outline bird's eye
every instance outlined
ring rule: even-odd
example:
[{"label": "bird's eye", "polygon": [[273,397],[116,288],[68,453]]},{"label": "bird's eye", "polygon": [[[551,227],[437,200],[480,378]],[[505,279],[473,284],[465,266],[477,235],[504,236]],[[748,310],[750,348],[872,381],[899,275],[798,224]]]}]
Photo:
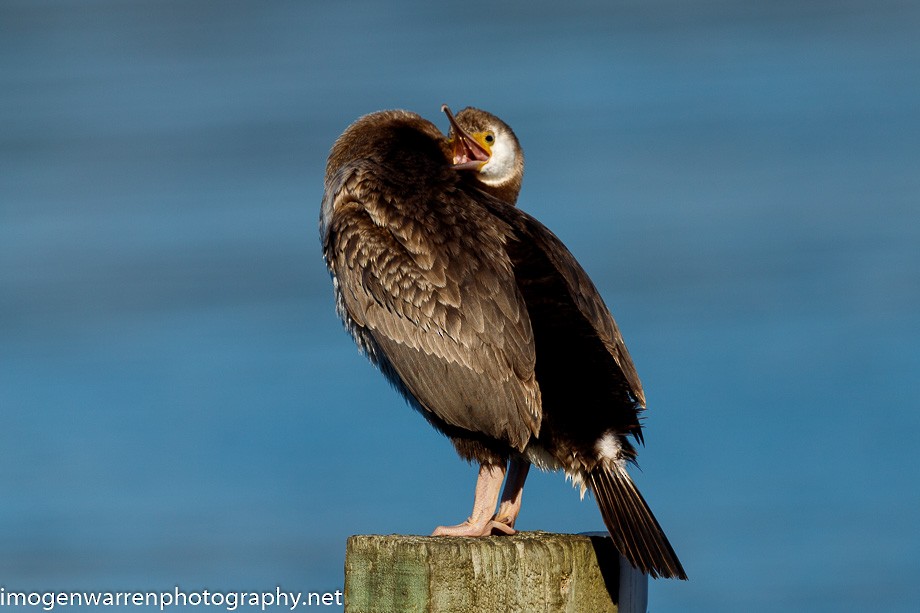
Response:
[{"label": "bird's eye", "polygon": [[495,139],[494,135],[491,133],[487,133],[484,137],[485,142],[490,145],[494,143]]}]

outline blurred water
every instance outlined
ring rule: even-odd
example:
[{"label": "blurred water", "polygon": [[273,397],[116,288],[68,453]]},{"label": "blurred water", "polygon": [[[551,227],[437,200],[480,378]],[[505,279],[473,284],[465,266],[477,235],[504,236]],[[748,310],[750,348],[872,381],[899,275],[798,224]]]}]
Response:
[{"label": "blurred water", "polygon": [[[468,513],[475,473],[365,365],[337,322],[315,234],[325,155],[336,136],[357,116],[381,108],[409,108],[445,126],[439,103],[492,109],[514,126],[527,152],[528,172],[520,203],[561,235],[596,280],[622,326],[650,397],[646,448],[638,480],[691,575],[690,583],[656,582],[651,587],[652,611],[910,610],[917,599],[920,398],[920,172],[920,9],[913,3],[555,3],[465,3],[461,9],[419,3],[141,2],[6,0],[0,7],[0,580],[7,590],[209,589],[329,591],[341,588],[345,537],[353,533],[423,532]],[[596,531],[602,524],[591,500],[581,502],[559,475],[532,475],[521,521],[523,529]]]}]

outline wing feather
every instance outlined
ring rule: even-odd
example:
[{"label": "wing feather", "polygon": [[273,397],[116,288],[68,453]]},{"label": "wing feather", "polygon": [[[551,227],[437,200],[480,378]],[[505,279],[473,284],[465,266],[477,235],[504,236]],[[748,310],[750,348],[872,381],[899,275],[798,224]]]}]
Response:
[{"label": "wing feather", "polygon": [[[534,373],[536,358],[530,321],[503,244],[512,228],[485,222],[487,213],[462,191],[440,193],[441,201],[420,206],[387,200],[379,182],[355,180],[360,168],[345,167],[324,198],[324,252],[339,295],[340,309],[354,327],[353,333],[367,334],[380,350],[380,357],[399,380],[395,382],[417,403],[451,425],[492,436],[522,450],[531,436],[538,433],[541,419],[540,394]],[[417,210],[425,210],[425,218],[412,217]]]},{"label": "wing feather", "polygon": [[621,334],[613,317],[596,287],[582,267],[564,244],[552,231],[524,211],[494,199],[487,199],[486,203],[495,216],[514,227],[521,245],[526,250],[535,250],[547,259],[553,274],[558,276],[563,282],[567,292],[577,309],[590,325],[616,364],[629,387],[630,392],[640,406],[644,407],[646,401],[641,382]]}]

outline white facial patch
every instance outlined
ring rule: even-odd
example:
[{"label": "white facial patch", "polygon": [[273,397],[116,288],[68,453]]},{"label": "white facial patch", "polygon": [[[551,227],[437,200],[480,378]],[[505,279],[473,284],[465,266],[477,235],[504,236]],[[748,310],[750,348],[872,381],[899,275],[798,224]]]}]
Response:
[{"label": "white facial patch", "polygon": [[480,170],[480,180],[484,183],[491,186],[501,185],[510,179],[515,171],[515,152],[511,144],[511,138],[502,131],[495,134],[495,143],[491,148],[491,157]]}]

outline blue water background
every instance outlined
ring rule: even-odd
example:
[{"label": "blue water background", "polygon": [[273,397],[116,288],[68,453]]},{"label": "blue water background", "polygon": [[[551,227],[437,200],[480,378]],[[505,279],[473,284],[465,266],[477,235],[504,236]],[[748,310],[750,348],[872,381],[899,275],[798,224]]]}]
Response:
[{"label": "blue water background", "polygon": [[[521,205],[557,232],[592,275],[620,323],[650,400],[638,482],[690,573],[691,582],[658,581],[650,587],[651,611],[913,611],[920,598],[920,384],[920,4],[909,2],[466,2],[445,7],[423,2],[218,2],[5,0],[0,6],[0,583],[8,590],[261,590],[330,591],[342,588],[345,538],[352,533],[428,533],[436,524],[463,520],[469,510],[475,473],[359,356],[337,321],[316,235],[323,167],[330,144],[355,117],[382,108],[411,108],[446,128],[439,104],[480,106],[502,116],[517,131],[528,157]],[[555,474],[535,474],[529,481],[519,528],[571,532],[603,529],[598,511]]]}]

